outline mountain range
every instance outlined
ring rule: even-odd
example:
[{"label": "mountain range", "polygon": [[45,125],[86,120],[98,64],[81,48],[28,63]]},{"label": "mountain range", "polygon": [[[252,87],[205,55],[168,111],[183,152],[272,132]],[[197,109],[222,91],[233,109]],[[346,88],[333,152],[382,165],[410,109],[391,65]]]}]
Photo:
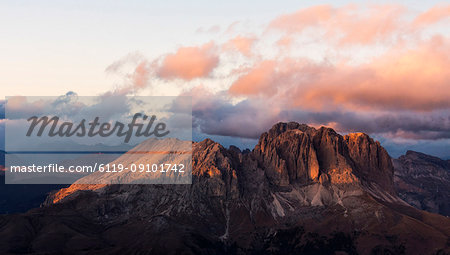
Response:
[{"label": "mountain range", "polygon": [[395,171],[395,185],[398,195],[405,201],[419,209],[441,214],[450,217],[450,160],[445,160],[418,152],[411,151],[407,151],[405,155],[393,160]]},{"label": "mountain range", "polygon": [[[421,174],[419,166],[415,162],[426,162],[421,154],[411,152],[393,161],[381,144],[363,133],[354,133],[343,136],[331,129],[323,127],[316,129],[303,124],[291,123],[277,123],[261,136],[253,151],[242,151],[233,146],[228,149],[209,139],[192,144],[192,185],[103,185],[74,184],[50,194],[41,208],[34,209],[22,214],[0,216],[0,253],[38,253],[52,254],[69,253],[92,254],[262,254],[450,254],[450,218],[421,210],[408,205],[407,201],[420,208],[446,212],[448,204],[445,200],[448,193],[448,172],[443,172],[448,165],[441,165],[440,161],[427,165],[426,174]],[[427,204],[435,186],[433,178],[447,179],[436,185],[443,198],[436,201],[437,206]],[[141,154],[141,161],[152,162],[154,155]],[[424,186],[418,195],[411,195],[420,181]],[[126,152],[114,162],[125,162],[128,156]]]}]

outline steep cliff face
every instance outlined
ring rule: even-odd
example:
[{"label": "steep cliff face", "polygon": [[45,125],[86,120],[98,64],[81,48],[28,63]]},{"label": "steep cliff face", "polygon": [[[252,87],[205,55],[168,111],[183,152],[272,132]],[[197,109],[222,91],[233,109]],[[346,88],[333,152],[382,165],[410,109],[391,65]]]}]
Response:
[{"label": "steep cliff face", "polygon": [[[192,185],[105,185],[101,186],[73,185],[50,196],[45,206],[21,216],[10,217],[6,216],[0,217],[0,234],[6,237],[0,241],[0,251],[64,252],[73,249],[78,251],[95,248],[97,253],[179,253],[194,254],[203,253],[214,254],[273,253],[332,254],[336,252],[351,254],[390,253],[412,253],[425,254],[448,250],[449,220],[441,216],[425,213],[408,206],[394,194],[392,165],[386,152],[379,144],[363,134],[340,135],[328,128],[317,129],[296,123],[278,123],[262,136],[253,151],[244,153],[234,147],[227,149],[209,139],[193,144],[192,150],[193,178]],[[58,246],[50,244],[45,237],[56,236],[63,238],[64,244]],[[147,155],[142,155],[140,162],[152,159]],[[25,238],[16,238],[22,232]],[[50,218],[52,227],[47,227]]]},{"label": "steep cliff face", "polygon": [[450,162],[421,153],[412,151],[407,151],[407,153],[397,159],[393,159],[393,163],[395,167],[395,187],[400,197],[413,206],[419,209],[450,216]]},{"label": "steep cliff face", "polygon": [[313,142],[311,133],[316,131],[308,126],[295,123],[281,123],[276,125],[268,132],[261,135],[261,137],[252,154],[259,164],[264,170],[271,183],[281,186],[286,186],[292,183],[298,182],[306,184],[311,183],[318,180],[319,176],[319,164]]},{"label": "steep cliff face", "polygon": [[367,135],[362,133],[355,133],[344,136],[346,142],[349,149],[349,154],[352,160],[355,164],[358,177],[363,181],[369,183],[374,183],[383,190],[391,194],[395,194],[393,178],[394,171],[390,156],[377,140],[376,142]]},{"label": "steep cliff face", "polygon": [[334,184],[361,184],[372,186],[376,189],[394,195],[393,176],[393,167],[389,155],[379,143],[374,141],[368,135],[361,133],[350,134],[343,137],[330,128],[323,128],[317,129],[296,123],[278,123],[268,132],[263,134],[254,150],[253,154],[259,163],[263,167],[271,182],[277,185],[285,186],[294,183],[309,184],[317,182],[330,182]]}]

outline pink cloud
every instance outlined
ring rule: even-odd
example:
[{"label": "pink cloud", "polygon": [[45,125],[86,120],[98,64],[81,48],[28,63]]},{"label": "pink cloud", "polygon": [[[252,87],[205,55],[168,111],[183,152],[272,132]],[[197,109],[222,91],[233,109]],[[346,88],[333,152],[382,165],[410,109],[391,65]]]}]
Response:
[{"label": "pink cloud", "polygon": [[269,97],[271,98],[280,96],[283,97],[291,93],[292,88],[304,86],[311,83],[311,81],[320,77],[325,73],[328,67],[326,64],[320,65],[315,64],[307,59],[297,59],[285,58],[278,60],[265,60],[258,62],[251,68],[247,70],[243,70],[244,74],[237,79],[229,88],[229,93],[234,96],[265,97]]},{"label": "pink cloud", "polygon": [[292,14],[283,15],[279,17],[274,20],[269,24],[269,28],[275,29],[279,29],[283,30],[287,32],[291,32],[300,33],[306,28],[311,26],[315,26],[323,24],[332,18],[335,9],[329,5],[319,5],[302,9]]},{"label": "pink cloud", "polygon": [[317,110],[335,109],[337,108],[361,111],[370,110],[398,110],[429,111],[450,108],[450,85],[450,64],[449,41],[439,35],[413,48],[405,49],[398,47],[393,48],[384,54],[364,64],[356,65],[345,62],[329,63],[316,63],[303,59],[295,59],[267,60],[261,61],[237,79],[229,88],[229,93],[233,96],[262,97],[276,99],[281,102],[287,102],[290,107]]},{"label": "pink cloud", "polygon": [[[251,137],[258,135],[241,130],[257,130],[278,121],[295,120],[311,124],[332,126],[341,131],[360,131],[382,134],[390,134],[409,139],[448,139],[450,127],[448,117],[450,90],[450,42],[447,34],[430,36],[429,26],[444,19],[447,15],[446,9],[433,8],[415,18],[406,7],[395,5],[376,5],[368,6],[350,5],[342,7],[319,5],[300,10],[294,13],[281,16],[270,22],[267,29],[254,39],[263,46],[266,42],[275,47],[273,56],[268,48],[261,52],[249,42],[234,36],[222,46],[223,53],[231,49],[240,50],[251,65],[235,65],[227,78],[231,83],[228,89],[219,93],[196,89],[192,95],[199,98],[194,105],[194,114],[202,131],[211,134]],[[302,51],[302,38],[310,44],[316,41],[329,47],[331,52],[325,51],[323,60],[294,56]],[[360,51],[370,51],[369,58],[355,60]],[[247,120],[237,124],[236,119]],[[421,29],[411,29],[419,24]]]},{"label": "pink cloud", "polygon": [[277,39],[276,45],[281,48],[285,48],[289,47],[293,44],[294,40],[292,36],[291,35],[287,35],[282,37],[278,40]]},{"label": "pink cloud", "polygon": [[342,64],[335,66],[326,73],[308,74],[312,79],[304,86],[294,87],[292,94],[299,100],[293,101],[298,106],[320,109],[327,107],[343,107],[361,111],[365,109],[380,109],[426,111],[450,108],[450,91],[449,87],[450,81],[450,54],[447,50],[450,46],[449,42],[444,40],[440,37],[436,37],[414,49],[406,50],[395,48],[384,55],[367,64],[359,66],[354,66]]},{"label": "pink cloud", "polygon": [[219,63],[219,58],[215,52],[215,47],[213,43],[208,43],[198,47],[182,47],[178,49],[176,53],[165,56],[160,67],[159,66],[158,74],[161,78],[168,79],[178,78],[186,80],[191,80],[195,78],[204,77],[210,74],[212,71]]},{"label": "pink cloud", "polygon": [[[191,80],[199,79],[182,90],[193,97],[193,112],[203,133],[254,137],[277,121],[297,120],[311,124],[332,126],[341,131],[362,131],[383,134],[390,133],[412,139],[449,139],[450,79],[450,44],[448,32],[433,29],[431,25],[442,21],[450,15],[448,5],[439,5],[416,16],[405,7],[396,5],[373,5],[369,6],[349,5],[342,7],[318,5],[275,18],[261,34],[252,33],[252,37],[242,36],[241,24],[238,33],[236,27],[239,23],[233,23],[223,35],[225,43],[213,42],[195,47],[181,47],[175,52],[152,61],[137,61],[132,77],[136,88],[146,86],[149,78],[158,78],[168,83],[175,79]],[[237,59],[227,55],[231,50],[242,53]],[[307,51],[311,49],[321,51],[314,56]],[[254,47],[255,42],[264,47]],[[217,83],[220,87],[210,88]],[[204,83],[209,86],[197,86]]]},{"label": "pink cloud", "polygon": [[280,30],[286,32],[289,36],[292,34],[299,34],[303,32],[308,28],[315,29],[319,33],[323,33],[326,40],[335,40],[341,44],[367,44],[376,42],[377,40],[386,39],[400,28],[399,18],[404,12],[404,8],[396,5],[374,5],[369,8],[364,8],[358,5],[350,5],[339,8],[332,7],[328,5],[319,5],[299,10],[294,13],[281,16],[273,20],[269,25],[269,29],[274,30]]},{"label": "pink cloud", "polygon": [[235,95],[246,95],[263,94],[267,95],[273,93],[276,89],[273,83],[276,82],[275,77],[274,71],[276,67],[276,61],[263,61],[256,66],[252,69],[246,74],[237,79],[237,80],[229,89],[230,94]]},{"label": "pink cloud", "polygon": [[132,77],[133,79],[133,83],[136,88],[142,88],[146,86],[149,78],[150,76],[150,70],[149,70],[147,61],[142,61],[142,62],[138,64],[138,65],[135,69],[134,73]]},{"label": "pink cloud", "polygon": [[236,50],[242,54],[246,56],[250,56],[251,54],[252,47],[256,40],[256,38],[254,37],[249,37],[237,36],[231,39],[223,45],[223,49],[226,50]]},{"label": "pink cloud", "polygon": [[437,5],[433,7],[421,14],[414,20],[413,24],[418,27],[433,24],[442,20],[450,18],[450,4],[443,4],[441,5]]}]

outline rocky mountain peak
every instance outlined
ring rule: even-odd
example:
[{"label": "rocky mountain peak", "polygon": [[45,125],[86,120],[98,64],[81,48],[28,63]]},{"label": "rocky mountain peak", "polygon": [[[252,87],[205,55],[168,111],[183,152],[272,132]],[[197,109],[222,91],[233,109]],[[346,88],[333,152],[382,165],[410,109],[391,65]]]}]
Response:
[{"label": "rocky mountain peak", "polygon": [[[251,152],[241,152],[238,148],[233,146],[228,149],[210,139],[192,144],[193,183],[197,186],[205,185],[206,194],[228,198],[235,198],[241,196],[243,192],[254,188],[263,189],[266,184],[277,190],[290,189],[293,184],[302,186],[315,184],[326,185],[352,185],[356,187],[364,187],[372,192],[394,195],[393,180],[393,167],[389,156],[379,143],[362,133],[349,134],[342,136],[330,128],[322,127],[317,129],[304,124],[290,122],[288,123],[277,123],[268,131],[261,135],[258,143]],[[73,185],[52,195],[50,201],[56,202],[73,193],[78,189],[85,190],[92,186],[80,185]],[[141,146],[156,146],[151,143],[162,143],[155,141],[148,141],[138,146],[140,150],[146,150]],[[105,185],[91,185],[97,190]],[[145,158],[134,159],[134,161],[145,162]],[[124,160],[129,161],[124,154]],[[118,162],[122,162],[119,157]]]},{"label": "rocky mountain peak", "polygon": [[394,195],[393,180],[393,167],[388,154],[380,144],[372,139],[365,133],[355,133],[342,136],[330,128],[322,127],[318,129],[294,122],[289,123],[277,123],[267,132],[262,134],[253,152],[254,158],[263,166],[270,181],[274,184],[284,186],[294,183],[308,184],[328,180],[332,183],[338,184],[361,183],[370,185],[374,183],[377,188]]},{"label": "rocky mountain peak", "polygon": [[[290,122],[286,123],[282,122],[280,122],[271,127],[273,128],[271,128],[267,133],[267,135],[273,138],[287,131],[294,130],[298,130],[303,132],[310,131],[315,131],[315,128],[309,126],[305,124],[300,124],[296,122]],[[263,137],[264,133],[261,137]]]},{"label": "rocky mountain peak", "polygon": [[381,146],[379,142],[375,141],[366,134],[362,133],[355,133],[343,136],[346,142],[349,150],[349,154],[356,166],[358,172],[357,174],[363,181],[375,183],[384,190],[393,194],[395,193],[394,188],[393,177],[394,171],[390,156],[385,149]]}]

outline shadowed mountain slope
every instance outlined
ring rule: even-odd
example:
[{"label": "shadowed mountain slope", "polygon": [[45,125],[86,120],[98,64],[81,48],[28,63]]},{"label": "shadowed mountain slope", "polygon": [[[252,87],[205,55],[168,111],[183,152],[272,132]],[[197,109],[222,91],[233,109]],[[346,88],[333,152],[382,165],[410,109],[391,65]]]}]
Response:
[{"label": "shadowed mountain slope", "polygon": [[442,159],[421,153],[412,151],[407,151],[407,153],[397,159],[393,159],[393,163],[395,167],[395,186],[398,193],[401,198],[413,206],[419,209],[441,214],[446,216],[450,216],[450,162]]},{"label": "shadowed mountain slope", "polygon": [[[49,196],[44,207],[18,215],[0,216],[0,251],[42,253],[74,252],[89,254],[116,254],[129,253],[152,254],[238,254],[249,253],[288,254],[292,253],[315,254],[444,254],[449,252],[450,220],[445,217],[415,209],[396,196],[394,185],[394,170],[389,156],[379,143],[362,133],[341,136],[331,129],[322,127],[318,129],[296,123],[278,123],[260,137],[258,144],[250,153],[243,153],[235,147],[228,149],[209,139],[193,144],[192,153],[193,175],[192,185],[85,185],[75,184]],[[152,162],[152,155],[143,155],[141,160]]]}]

